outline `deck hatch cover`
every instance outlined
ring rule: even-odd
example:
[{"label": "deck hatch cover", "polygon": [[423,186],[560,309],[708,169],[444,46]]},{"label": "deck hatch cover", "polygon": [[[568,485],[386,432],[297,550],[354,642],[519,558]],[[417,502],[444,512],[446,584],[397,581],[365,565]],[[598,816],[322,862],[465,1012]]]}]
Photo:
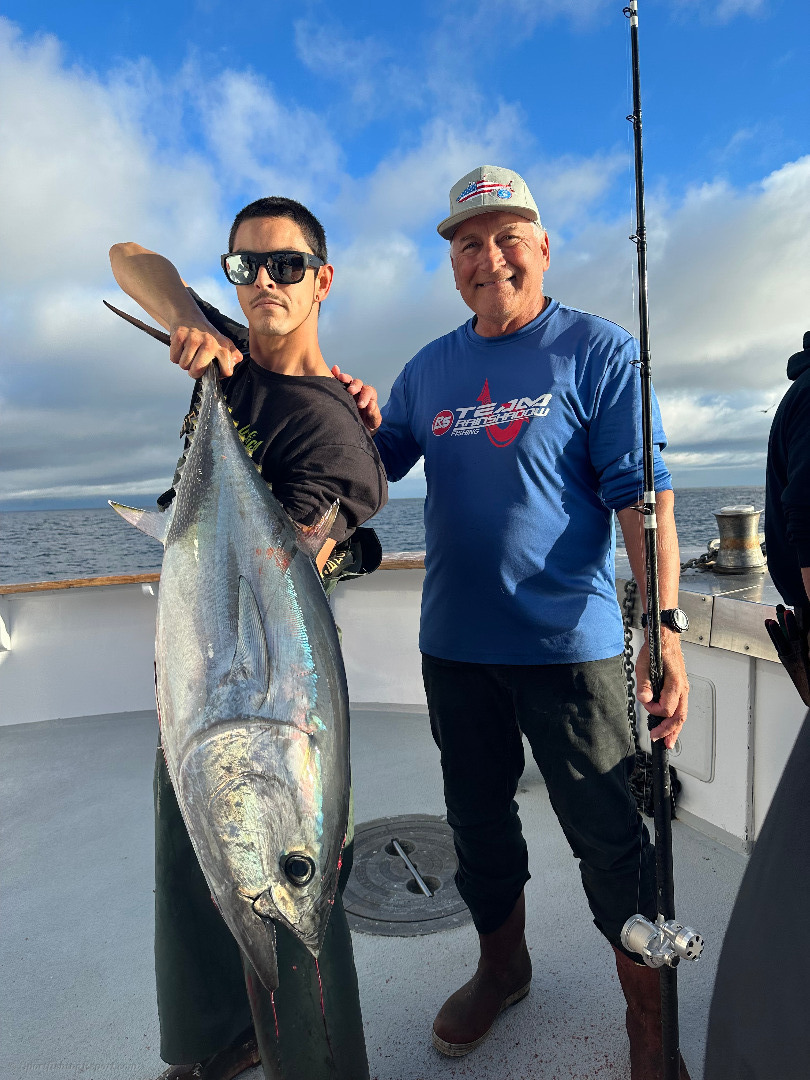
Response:
[{"label": "deck hatch cover", "polygon": [[[388,936],[413,936],[430,934],[454,928],[470,921],[471,916],[456,887],[454,879],[457,863],[451,829],[442,818],[423,815],[403,815],[398,817],[377,819],[357,826],[354,839],[353,869],[343,896],[343,903],[351,929],[364,933]],[[395,838],[434,895],[427,897],[416,882],[407,864],[396,851],[393,842]]]}]

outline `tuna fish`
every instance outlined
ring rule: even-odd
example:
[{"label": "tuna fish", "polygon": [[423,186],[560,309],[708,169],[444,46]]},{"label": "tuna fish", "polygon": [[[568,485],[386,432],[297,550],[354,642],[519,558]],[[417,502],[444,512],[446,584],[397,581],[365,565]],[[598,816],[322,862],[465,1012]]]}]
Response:
[{"label": "tuna fish", "polygon": [[348,693],[337,631],[312,557],[326,538],[337,511],[337,503],[319,524],[306,531],[292,523],[245,452],[222,396],[212,366],[205,372],[197,425],[171,508],[161,514],[110,503],[122,517],[164,543],[156,628],[156,687],[162,744],[169,772],[196,855],[221,914],[268,990],[278,985],[274,923],[288,927],[317,959],[334,899],[347,824],[349,793]]}]

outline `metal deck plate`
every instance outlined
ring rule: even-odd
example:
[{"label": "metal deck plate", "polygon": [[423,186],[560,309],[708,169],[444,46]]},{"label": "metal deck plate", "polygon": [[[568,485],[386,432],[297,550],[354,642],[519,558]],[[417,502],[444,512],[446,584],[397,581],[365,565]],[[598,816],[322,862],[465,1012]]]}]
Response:
[{"label": "metal deck plate", "polygon": [[[442,818],[423,815],[404,815],[399,817],[378,819],[356,826],[353,869],[343,896],[343,903],[351,929],[364,933],[389,936],[427,935],[459,926],[470,920],[470,914],[455,886],[454,877],[457,865],[451,829]],[[424,895],[405,862],[396,852],[392,842],[397,839],[433,895]]]}]

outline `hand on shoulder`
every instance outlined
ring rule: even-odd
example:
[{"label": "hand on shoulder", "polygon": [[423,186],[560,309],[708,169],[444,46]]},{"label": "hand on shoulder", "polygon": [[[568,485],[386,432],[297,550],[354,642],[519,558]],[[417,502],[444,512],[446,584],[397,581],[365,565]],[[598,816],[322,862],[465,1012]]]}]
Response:
[{"label": "hand on shoulder", "polygon": [[346,389],[354,398],[361,417],[370,434],[374,435],[381,425],[381,417],[376,390],[373,386],[365,384],[361,380],[341,371],[337,364],[331,368],[334,377],[344,384]]}]

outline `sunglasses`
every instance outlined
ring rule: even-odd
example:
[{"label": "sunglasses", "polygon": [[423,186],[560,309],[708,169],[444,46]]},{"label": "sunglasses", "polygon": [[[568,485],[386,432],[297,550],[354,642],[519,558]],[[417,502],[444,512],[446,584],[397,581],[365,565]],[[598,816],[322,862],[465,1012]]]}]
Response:
[{"label": "sunglasses", "polygon": [[249,285],[255,283],[260,267],[265,267],[271,280],[279,284],[294,284],[302,281],[308,267],[319,267],[325,265],[324,260],[308,252],[290,251],[259,252],[239,251],[221,255],[221,264],[228,280],[235,285]]}]

